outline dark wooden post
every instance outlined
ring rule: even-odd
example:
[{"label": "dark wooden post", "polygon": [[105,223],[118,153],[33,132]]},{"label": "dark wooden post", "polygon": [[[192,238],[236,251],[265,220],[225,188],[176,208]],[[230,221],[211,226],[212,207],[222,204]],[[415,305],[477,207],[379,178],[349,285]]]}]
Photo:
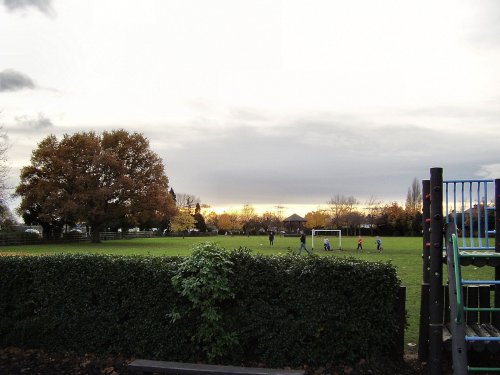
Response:
[{"label": "dark wooden post", "polygon": [[396,310],[399,331],[398,332],[398,336],[396,342],[396,355],[398,360],[403,360],[404,354],[404,335],[405,331],[406,311],[406,287],[402,286],[399,289],[398,295],[397,312]]},{"label": "dark wooden post", "polygon": [[443,236],[443,172],[442,168],[431,168],[430,191],[431,196],[430,229],[430,263],[429,282],[430,286],[429,303],[429,367],[431,375],[440,375],[442,372],[442,341],[443,319]]},{"label": "dark wooden post", "polygon": [[420,315],[419,332],[418,357],[420,361],[427,361],[429,352],[429,287],[430,255],[429,256],[430,245],[430,180],[422,180],[422,187],[423,212],[422,225],[423,229],[422,238],[423,238],[422,245],[423,282],[421,286],[421,294]]}]

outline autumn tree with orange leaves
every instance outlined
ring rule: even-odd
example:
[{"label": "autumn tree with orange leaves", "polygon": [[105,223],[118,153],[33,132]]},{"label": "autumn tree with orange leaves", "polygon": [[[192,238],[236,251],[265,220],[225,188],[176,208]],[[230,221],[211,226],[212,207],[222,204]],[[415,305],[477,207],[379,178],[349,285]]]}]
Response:
[{"label": "autumn tree with orange leaves", "polygon": [[239,218],[238,214],[234,213],[227,213],[225,212],[217,216],[218,230],[231,233],[240,231],[244,228]]},{"label": "autumn tree with orange leaves", "polygon": [[324,229],[328,228],[331,222],[330,215],[324,210],[318,210],[307,213],[305,217],[306,222],[304,226],[308,229]]},{"label": "autumn tree with orange leaves", "polygon": [[131,134],[124,130],[115,130],[98,135],[93,132],[84,132],[65,136],[60,141],[52,134],[42,140],[32,154],[31,165],[24,167],[21,172],[20,183],[16,189],[16,195],[22,198],[18,211],[28,223],[42,225],[44,230],[61,228],[64,224],[84,223],[91,228],[92,242],[99,242],[99,232],[118,223],[126,227],[138,226],[152,220],[165,220],[175,214],[175,205],[171,196],[168,192],[168,179],[165,174],[163,162],[150,148],[148,139],[138,133]]}]

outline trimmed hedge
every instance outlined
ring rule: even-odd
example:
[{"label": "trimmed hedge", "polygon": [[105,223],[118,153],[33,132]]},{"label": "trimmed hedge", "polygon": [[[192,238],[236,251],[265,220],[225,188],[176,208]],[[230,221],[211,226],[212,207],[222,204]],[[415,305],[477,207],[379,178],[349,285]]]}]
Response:
[{"label": "trimmed hedge", "polygon": [[399,283],[394,267],[388,264],[330,257],[268,256],[254,256],[241,249],[227,253],[232,268],[229,274],[230,297],[217,300],[217,313],[213,321],[219,322],[218,331],[231,334],[233,346],[215,359],[207,357],[206,343],[195,341],[198,330],[204,323],[203,313],[193,308],[193,301],[180,294],[171,282],[184,266],[187,258],[169,257],[124,257],[101,255],[13,256],[0,257],[0,346],[13,345],[59,351],[94,352],[103,354],[118,353],[144,358],[190,362],[196,361],[243,365],[261,364],[270,367],[341,364],[353,364],[362,359],[379,361],[392,358],[395,352],[399,326],[396,311]]}]

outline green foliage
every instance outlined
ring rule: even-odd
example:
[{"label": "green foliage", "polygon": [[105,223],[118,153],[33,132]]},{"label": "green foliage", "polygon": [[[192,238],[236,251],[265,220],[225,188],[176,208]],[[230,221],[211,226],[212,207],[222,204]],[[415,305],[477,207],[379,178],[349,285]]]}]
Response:
[{"label": "green foliage", "polygon": [[175,290],[188,299],[191,304],[185,312],[174,311],[171,316],[174,321],[178,320],[182,317],[189,320],[193,319],[192,315],[196,314],[200,320],[199,326],[193,337],[193,341],[201,347],[210,361],[217,359],[230,350],[237,343],[236,332],[227,332],[221,311],[221,304],[235,296],[232,292],[229,278],[232,272],[233,265],[229,253],[215,243],[206,242],[194,246],[192,255],[184,260],[180,265],[176,275],[172,277],[172,284]]},{"label": "green foliage", "polygon": [[88,255],[62,255],[47,257],[1,257],[0,262],[0,345],[14,344],[21,346],[47,348],[64,351],[69,350],[89,352],[112,352],[133,353],[139,356],[155,356],[162,352],[174,357],[182,355],[177,336],[168,335],[171,326],[164,313],[176,304],[177,294],[171,288],[165,287],[165,281],[173,276],[180,259],[172,258],[149,258]]},{"label": "green foliage", "polygon": [[214,244],[200,244],[194,251],[193,257],[125,257],[100,255],[10,256],[0,257],[0,346],[14,345],[65,351],[108,353],[120,353],[144,358],[190,362],[195,361],[252,365],[261,364],[270,367],[337,364],[353,364],[362,359],[383,361],[395,353],[395,336],[399,329],[395,313],[396,296],[399,284],[394,267],[386,263],[369,262],[348,258],[250,255],[246,248],[226,252]]},{"label": "green foliage", "polygon": [[399,285],[394,268],[387,264],[365,262],[353,259],[306,257],[291,255],[275,257],[251,256],[244,254],[234,254],[235,267],[233,272],[236,301],[244,296],[246,306],[232,315],[241,327],[240,333],[241,349],[250,361],[276,364],[282,366],[309,363],[317,365],[334,362],[354,363],[361,358],[379,358],[387,356],[394,350],[394,338],[398,328],[394,313],[396,296]]}]

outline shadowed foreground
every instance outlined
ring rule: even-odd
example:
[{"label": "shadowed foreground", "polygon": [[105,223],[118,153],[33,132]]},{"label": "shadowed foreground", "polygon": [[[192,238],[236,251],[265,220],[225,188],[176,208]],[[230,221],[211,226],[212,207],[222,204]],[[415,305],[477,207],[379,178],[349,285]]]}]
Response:
[{"label": "shadowed foreground", "polygon": [[[74,353],[49,353],[44,351],[31,349],[22,349],[14,347],[0,349],[0,374],[16,375],[20,374],[27,375],[95,375],[99,374],[116,375],[128,375],[127,364],[134,358],[127,358],[119,356],[113,357],[99,357],[93,354],[78,355]],[[383,375],[389,374],[384,368],[383,364],[371,364],[361,361],[355,367],[315,368],[306,368],[306,375],[341,375],[345,374],[354,375],[378,374]],[[392,374],[409,375],[422,375],[426,373],[424,367],[413,357],[408,356],[398,370]]]}]

